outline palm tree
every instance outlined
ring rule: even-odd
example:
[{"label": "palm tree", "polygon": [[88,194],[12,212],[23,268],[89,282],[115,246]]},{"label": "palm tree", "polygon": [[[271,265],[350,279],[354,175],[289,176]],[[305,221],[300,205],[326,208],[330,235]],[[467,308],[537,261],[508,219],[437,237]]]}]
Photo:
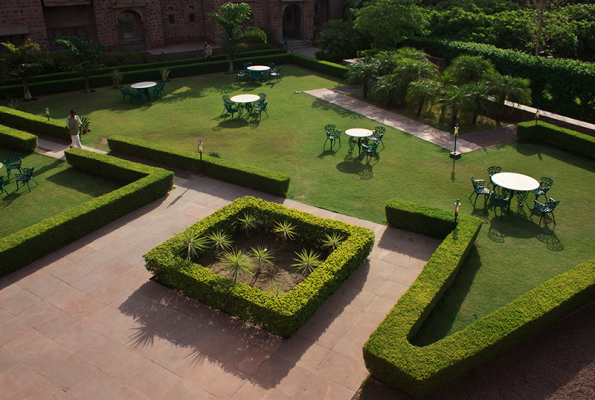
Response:
[{"label": "palm tree", "polygon": [[491,80],[492,92],[495,96],[497,109],[496,120],[498,123],[501,119],[504,108],[505,102],[506,101],[528,104],[531,102],[531,97],[530,80],[525,78],[517,77],[512,77],[508,75],[497,75]]},{"label": "palm tree", "polygon": [[398,49],[396,53],[398,58],[401,59],[405,58],[415,60],[422,62],[429,62],[427,53],[423,52],[425,51],[409,47],[403,47]]},{"label": "palm tree", "polygon": [[406,95],[406,101],[409,106],[417,106],[417,117],[420,117],[424,105],[436,102],[440,94],[441,88],[440,82],[436,80],[424,79],[420,79],[409,84]]},{"label": "palm tree", "polygon": [[461,85],[471,82],[478,82],[484,78],[494,74],[498,74],[492,62],[483,58],[480,56],[476,56],[462,55],[453,60],[451,64],[447,67],[446,71],[456,84]]},{"label": "palm tree", "polygon": [[387,106],[390,107],[393,100],[398,93],[402,85],[400,77],[396,75],[385,75],[378,78],[377,79],[375,87],[375,91],[382,97],[387,100]]},{"label": "palm tree", "polygon": [[450,110],[451,122],[451,127],[454,127],[457,123],[457,119],[460,112],[467,112],[474,106],[466,92],[460,87],[451,83],[449,84],[443,84],[441,93],[437,102],[442,108],[443,114],[446,110]]},{"label": "palm tree", "polygon": [[347,82],[350,84],[363,84],[363,97],[367,99],[367,91],[369,83],[372,81],[373,77],[378,74],[379,61],[369,57],[364,59],[358,59],[353,63],[351,64],[351,68],[347,74]]},{"label": "palm tree", "polygon": [[426,59],[420,60],[409,58],[402,58],[394,72],[394,74],[398,76],[401,83],[397,91],[398,101],[401,102],[405,100],[406,92],[410,83],[414,82],[421,79],[435,80],[438,76],[437,67]]},{"label": "palm tree", "polygon": [[462,90],[466,95],[471,103],[473,104],[472,110],[472,124],[476,126],[478,115],[493,115],[496,107],[496,105],[493,100],[492,89],[490,82],[486,80],[475,83],[469,83],[463,86]]}]

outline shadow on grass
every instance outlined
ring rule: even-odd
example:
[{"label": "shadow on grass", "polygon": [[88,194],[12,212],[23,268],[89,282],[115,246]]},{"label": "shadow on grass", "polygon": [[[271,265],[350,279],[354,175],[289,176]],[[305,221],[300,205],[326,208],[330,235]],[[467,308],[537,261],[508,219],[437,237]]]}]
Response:
[{"label": "shadow on grass", "polygon": [[[97,179],[89,179],[90,177],[86,173],[80,174],[82,173],[73,174],[73,171],[69,170],[63,170],[52,175],[46,178],[47,181],[52,182],[57,185],[71,189],[81,193],[96,197],[104,194],[106,191],[97,186]],[[31,181],[30,184],[35,185]]]},{"label": "shadow on grass", "polygon": [[[312,102],[312,107],[326,111],[333,112],[339,116],[344,117],[350,117],[351,119],[360,120],[366,118],[361,115],[339,106],[333,104],[323,100],[317,98]],[[343,130],[351,128],[349,127],[344,127]]]},{"label": "shadow on grass", "polygon": [[[244,128],[248,126],[249,126],[249,122],[244,119],[236,118],[234,119],[221,121],[218,125],[216,130],[225,129],[231,129]],[[215,130],[214,127],[213,130]]]},{"label": "shadow on grass", "polygon": [[[496,238],[512,237],[519,238],[535,238],[543,231],[536,223],[526,218],[519,217],[514,215],[508,215],[505,213],[502,219],[500,215],[493,217],[490,221],[490,232],[497,231],[498,233],[494,232],[493,236]],[[503,243],[504,241],[497,240],[498,243]]]}]

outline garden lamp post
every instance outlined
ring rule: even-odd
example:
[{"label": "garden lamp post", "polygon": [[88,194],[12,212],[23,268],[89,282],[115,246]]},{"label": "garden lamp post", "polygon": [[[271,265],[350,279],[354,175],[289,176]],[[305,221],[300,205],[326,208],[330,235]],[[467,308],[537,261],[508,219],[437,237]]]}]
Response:
[{"label": "garden lamp post", "polygon": [[50,114],[49,107],[46,107],[45,110],[45,114],[49,122],[50,118]]},{"label": "garden lamp post", "polygon": [[200,175],[202,175],[203,165],[202,155],[203,153],[203,144],[202,140],[199,140],[198,143],[198,151],[200,155]]},{"label": "garden lamp post", "polygon": [[540,113],[539,108],[537,108],[535,114],[535,125],[537,125],[539,119]]},{"label": "garden lamp post", "polygon": [[461,205],[459,200],[458,198],[454,204],[455,205],[454,214],[454,220],[455,226],[457,223],[457,219],[460,213],[460,207]]},{"label": "garden lamp post", "polygon": [[454,136],[454,148],[453,152],[450,153],[450,157],[454,159],[457,159],[461,157],[461,153],[457,153],[457,140],[459,132],[459,128],[458,124],[455,125]]}]

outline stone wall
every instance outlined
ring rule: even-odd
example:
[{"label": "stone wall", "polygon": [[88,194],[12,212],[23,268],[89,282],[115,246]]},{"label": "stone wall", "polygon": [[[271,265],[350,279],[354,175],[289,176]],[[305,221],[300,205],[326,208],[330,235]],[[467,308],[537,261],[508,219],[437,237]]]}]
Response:
[{"label": "stone wall", "polygon": [[16,34],[31,38],[33,42],[38,43],[44,51],[49,49],[49,45],[43,12],[40,0],[3,0],[0,9],[0,36],[11,36]]}]

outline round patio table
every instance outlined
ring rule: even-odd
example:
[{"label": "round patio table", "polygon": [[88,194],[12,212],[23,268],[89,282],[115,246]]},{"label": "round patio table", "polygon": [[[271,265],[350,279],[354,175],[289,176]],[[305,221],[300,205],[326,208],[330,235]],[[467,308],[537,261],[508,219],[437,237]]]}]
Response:
[{"label": "round patio table", "polygon": [[357,138],[358,138],[358,156],[361,155],[361,139],[364,137],[368,137],[372,135],[373,131],[368,129],[358,128],[353,128],[345,131],[345,134],[352,137]]},{"label": "round patio table", "polygon": [[139,82],[131,85],[131,88],[136,89],[139,91],[143,91],[146,96],[150,101],[150,96],[148,90],[148,89],[156,86],[158,84],[155,82],[149,81],[145,81],[143,82]]},{"label": "round patio table", "polygon": [[247,69],[251,71],[258,71],[262,72],[269,71],[270,69],[270,67],[262,65],[256,65],[252,66],[249,66]]},{"label": "round patio table", "polygon": [[[533,178],[522,174],[516,173],[503,172],[492,175],[491,179],[494,184],[503,188],[507,189],[511,191],[511,195],[518,195],[519,192],[527,192],[539,188],[540,183]],[[517,198],[519,206],[522,202],[519,198]]]},{"label": "round patio table", "polygon": [[231,101],[237,103],[250,103],[256,101],[260,99],[260,96],[252,94],[245,94],[241,95],[237,95],[230,98]]}]

